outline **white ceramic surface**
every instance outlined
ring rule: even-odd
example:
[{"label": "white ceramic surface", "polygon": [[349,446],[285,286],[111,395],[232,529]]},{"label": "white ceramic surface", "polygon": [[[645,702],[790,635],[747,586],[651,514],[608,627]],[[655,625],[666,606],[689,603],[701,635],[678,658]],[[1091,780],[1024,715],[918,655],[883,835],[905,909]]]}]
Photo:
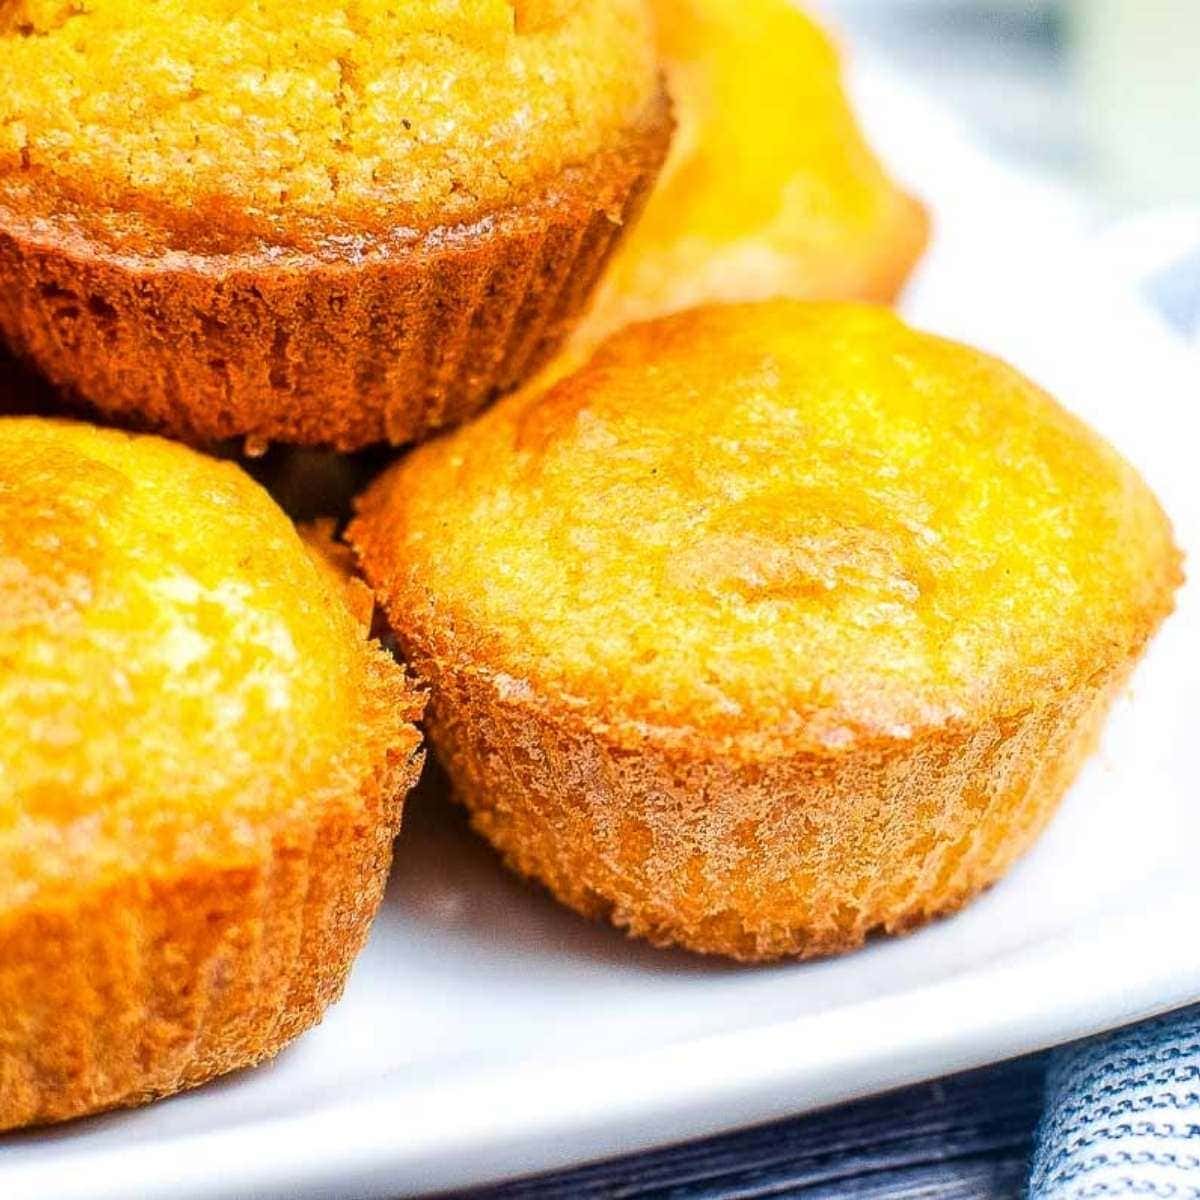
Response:
[{"label": "white ceramic surface", "polygon": [[[1017,1054],[1200,998],[1200,770],[1200,596],[1192,585],[1116,714],[1102,751],[1088,767],[1044,840],[1007,880],[955,919],[838,961],[747,970],[647,948],[585,923],[508,877],[454,815],[427,796],[411,808],[387,902],[342,1003],[310,1034],[270,1065],[145,1109],[0,1139],[0,1197],[23,1198],[396,1196],[539,1170],[773,1118]],[[1200,554],[1196,418],[1200,371],[1135,298],[1121,291],[1096,253],[1070,200],[988,163],[964,142],[953,123],[875,74],[860,79],[862,102],[878,143],[932,203],[939,221],[937,243],[905,307],[916,322],[1005,353],[1103,430],[1145,471],[1175,517],[1182,544]]]}]

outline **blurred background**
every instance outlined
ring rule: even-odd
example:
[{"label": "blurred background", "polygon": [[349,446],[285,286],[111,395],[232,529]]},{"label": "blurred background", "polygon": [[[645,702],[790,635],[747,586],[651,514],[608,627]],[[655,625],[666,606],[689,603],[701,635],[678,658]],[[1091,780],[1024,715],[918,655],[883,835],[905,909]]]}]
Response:
[{"label": "blurred background", "polygon": [[1177,335],[1200,352],[1200,0],[812,0],[849,46],[851,61],[867,58],[953,112],[975,142],[1009,167],[1057,183],[1078,205],[1084,225],[1094,236],[1095,257],[1112,273],[1140,291]]},{"label": "blurred background", "polygon": [[818,0],[818,5],[858,51],[880,59],[955,111],[995,154],[1036,167],[1084,190],[1111,217],[1153,208],[1200,204],[1200,0]]}]

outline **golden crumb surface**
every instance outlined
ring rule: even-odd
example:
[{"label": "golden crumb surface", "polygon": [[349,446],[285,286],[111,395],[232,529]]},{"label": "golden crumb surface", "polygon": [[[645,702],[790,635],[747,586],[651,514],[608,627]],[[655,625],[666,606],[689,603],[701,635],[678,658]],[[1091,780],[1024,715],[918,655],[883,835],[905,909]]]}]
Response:
[{"label": "golden crumb surface", "polygon": [[279,0],[4,0],[0,4],[0,178],[46,178],[70,196],[159,216],[189,214],[197,220],[264,221],[274,226],[312,218],[331,228],[446,224],[518,199],[569,164],[582,162],[607,146],[650,105],[658,84],[650,19],[642,0],[318,0],[298,9]]},{"label": "golden crumb surface", "polygon": [[915,730],[1012,709],[1060,689],[1141,640],[1162,608],[1178,565],[1168,526],[1150,490],[1111,448],[1015,370],[975,350],[909,329],[883,308],[775,303],[695,311],[627,330],[605,343],[585,367],[542,394],[520,393],[457,434],[421,448],[388,473],[368,496],[357,530],[370,541],[372,576],[410,602],[426,637],[443,623],[497,668],[563,697],[605,720],[764,744],[777,737],[835,749],[864,737],[907,737]]},{"label": "golden crumb surface", "polygon": [[380,903],[404,796],[421,768],[417,720],[423,705],[399,666],[368,636],[369,605],[320,525],[300,536],[266,494],[236,467],[155,438],[36,418],[0,418],[0,894],[0,1131],[145,1102],[261,1062],[315,1023],[339,995]]},{"label": "golden crumb surface", "polygon": [[957,909],[1004,874],[1048,823],[1151,634],[1170,610],[1181,571],[1169,524],[1147,486],[1113,449],[1012,368],[971,348],[913,331],[883,308],[779,302],[697,310],[626,329],[547,391],[527,387],[466,428],[419,448],[369,488],[348,534],[414,668],[431,686],[426,731],[473,823],[520,873],[542,881],[566,905],[653,941],[751,961],[849,951],[874,931],[902,932]]},{"label": "golden crumb surface", "polygon": [[6,908],[138,874],[167,877],[189,864],[250,855],[288,822],[312,820],[325,804],[365,804],[374,779],[388,775],[387,759],[403,762],[417,749],[412,700],[399,674],[370,641],[329,570],[315,562],[282,512],[240,469],[167,442],[67,422],[15,418],[0,420],[0,795],[0,893]]},{"label": "golden crumb surface", "polygon": [[746,301],[785,295],[801,298],[891,300],[925,247],[929,222],[921,205],[896,186],[863,138],[845,91],[838,55],[824,31],[791,0],[655,0],[653,6],[678,127],[670,156],[641,221],[626,240],[602,286],[581,337],[593,341],[623,324],[714,301]]}]

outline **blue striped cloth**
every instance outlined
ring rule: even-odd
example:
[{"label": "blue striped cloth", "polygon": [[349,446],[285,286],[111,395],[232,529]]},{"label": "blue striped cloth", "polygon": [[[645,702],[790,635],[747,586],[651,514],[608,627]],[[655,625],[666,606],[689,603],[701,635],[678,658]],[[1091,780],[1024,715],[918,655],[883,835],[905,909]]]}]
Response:
[{"label": "blue striped cloth", "polygon": [[1051,1057],[1046,1079],[1046,1106],[1037,1137],[1029,1189],[1030,1200],[1099,1200],[1150,1197],[1160,1200],[1200,1200],[1200,1010],[1198,1006],[1108,1035],[1058,1049]]}]

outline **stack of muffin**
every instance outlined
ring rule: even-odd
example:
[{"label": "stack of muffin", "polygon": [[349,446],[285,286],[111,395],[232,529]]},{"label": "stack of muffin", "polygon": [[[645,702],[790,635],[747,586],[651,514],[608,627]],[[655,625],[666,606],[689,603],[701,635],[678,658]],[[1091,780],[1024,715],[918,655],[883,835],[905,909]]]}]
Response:
[{"label": "stack of muffin", "polygon": [[[572,907],[655,941],[748,960],[836,953],[951,911],[999,877],[1047,822],[1145,644],[1170,609],[1181,566],[1166,517],[1131,466],[1033,384],[985,354],[907,329],[884,307],[917,261],[928,234],[923,208],[891,183],[857,132],[829,42],[788,0],[318,0],[298,12],[276,0],[18,0],[0,5],[0,331],[14,359],[4,370],[0,423],[0,1129],[161,1097],[275,1053],[335,1000],[378,906],[404,799],[421,769],[423,731],[475,825],[513,866]],[[270,445],[374,452],[335,470],[348,479],[377,464],[393,446],[346,528],[329,519],[298,528],[243,468]],[[401,661],[372,637],[378,599]],[[79,410],[124,430],[46,414]]]}]

